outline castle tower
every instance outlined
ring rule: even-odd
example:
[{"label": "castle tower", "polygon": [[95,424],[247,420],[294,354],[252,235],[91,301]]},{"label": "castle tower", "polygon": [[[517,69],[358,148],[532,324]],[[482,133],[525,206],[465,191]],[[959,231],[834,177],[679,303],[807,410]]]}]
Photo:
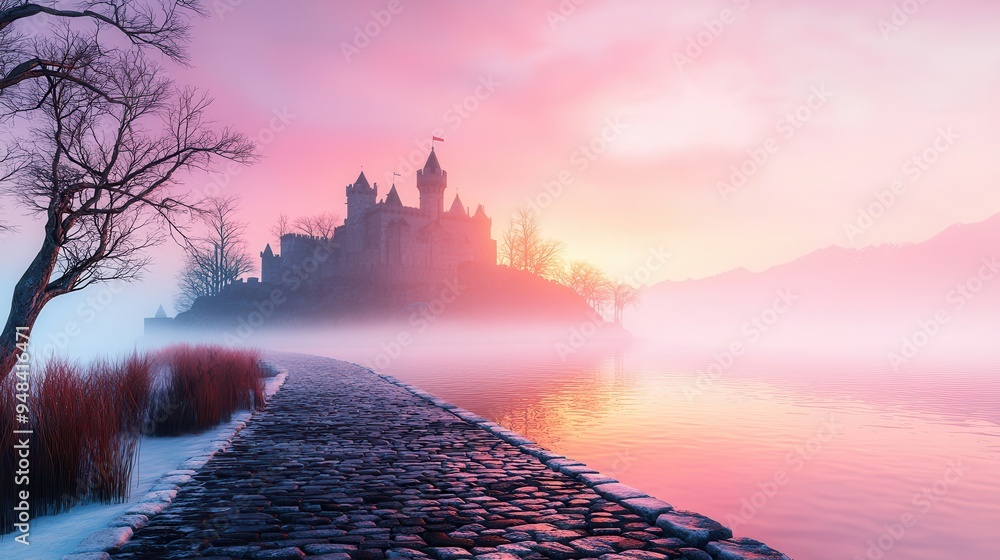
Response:
[{"label": "castle tower", "polygon": [[365,229],[364,219],[367,212],[376,206],[377,186],[371,187],[362,170],[355,183],[346,187],[347,205],[347,216],[345,220],[345,225],[348,236],[348,240],[346,248],[347,252],[359,252],[363,250]]},{"label": "castle tower", "polygon": [[268,243],[262,253],[260,253],[261,261],[261,282],[271,283],[279,281],[280,276],[281,256],[275,255],[269,243]]},{"label": "castle tower", "polygon": [[435,219],[444,211],[444,192],[447,186],[447,173],[441,168],[433,147],[423,168],[417,171],[417,186],[419,193],[419,208]]},{"label": "castle tower", "polygon": [[370,186],[362,170],[355,183],[346,187],[346,193],[348,210],[347,215],[347,222],[355,222],[360,220],[369,209],[375,206],[377,195],[377,187]]}]

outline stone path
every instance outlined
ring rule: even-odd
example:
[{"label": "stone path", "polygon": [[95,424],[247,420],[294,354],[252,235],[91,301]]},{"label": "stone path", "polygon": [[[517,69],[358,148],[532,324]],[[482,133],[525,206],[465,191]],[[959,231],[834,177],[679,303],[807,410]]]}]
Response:
[{"label": "stone path", "polygon": [[274,360],[290,371],[284,387],[223,452],[216,454],[178,493],[171,504],[110,556],[118,560],[199,558],[365,560],[401,558],[463,559],[475,557],[490,560],[594,558],[609,560],[786,558],[754,541],[729,539],[729,530],[697,514],[674,511],[669,505],[549,452],[524,444],[514,433],[496,435],[475,424],[476,416],[458,409],[459,416],[357,366],[318,357],[279,355]]}]

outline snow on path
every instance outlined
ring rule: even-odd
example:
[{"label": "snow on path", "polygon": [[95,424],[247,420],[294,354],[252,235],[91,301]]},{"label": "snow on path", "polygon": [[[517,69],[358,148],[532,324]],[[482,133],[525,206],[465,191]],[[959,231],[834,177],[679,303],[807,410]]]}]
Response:
[{"label": "snow on path", "polygon": [[[190,457],[214,451],[213,441],[229,439],[239,425],[250,417],[249,412],[236,413],[230,423],[220,425],[203,433],[174,437],[144,437],[141,443],[139,458],[136,469],[136,483],[133,487],[128,501],[120,504],[106,504],[94,503],[76,506],[67,512],[57,515],[43,516],[32,520],[28,547],[15,541],[16,532],[0,536],[0,558],[14,560],[48,560],[57,559],[72,552],[81,541],[96,531],[106,528],[111,521],[142,500],[155,482],[167,472],[178,469]],[[285,373],[267,380],[266,393],[268,397],[275,393],[285,378]]]}]

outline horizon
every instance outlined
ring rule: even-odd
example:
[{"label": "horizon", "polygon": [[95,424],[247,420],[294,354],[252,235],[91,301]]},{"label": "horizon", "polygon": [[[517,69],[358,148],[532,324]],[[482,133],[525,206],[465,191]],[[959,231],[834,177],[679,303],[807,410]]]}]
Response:
[{"label": "horizon", "polygon": [[[985,125],[998,108],[972,84],[991,79],[978,68],[1000,61],[1000,46],[989,40],[982,11],[999,9],[987,2],[925,3],[900,27],[880,30],[879,22],[892,21],[894,3],[858,4],[847,14],[827,3],[788,7],[738,1],[665,8],[642,2],[615,6],[581,3],[564,15],[557,4],[482,16],[481,9],[455,4],[434,7],[400,3],[395,15],[379,3],[337,8],[311,5],[280,12],[248,4],[215,3],[206,18],[194,22],[191,69],[167,64],[167,72],[214,95],[213,115],[258,139],[263,160],[224,178],[241,197],[252,252],[273,241],[267,230],[280,212],[299,217],[323,210],[343,215],[343,189],[362,169],[386,193],[394,171],[402,203],[413,206],[416,196],[406,159],[423,161],[432,135],[445,137],[440,156],[451,179],[446,204],[459,192],[467,206],[484,205],[498,235],[515,207],[545,199],[562,172],[571,181],[539,215],[546,234],[565,242],[569,258],[586,258],[617,277],[635,268],[649,249],[661,247],[673,256],[654,280],[697,279],[736,269],[763,270],[828,246],[861,246],[924,241],[956,223],[976,223],[1000,212],[1000,196],[993,187],[1000,175],[977,157],[1000,147]],[[873,225],[852,237],[843,231],[896,180],[905,187]],[[923,174],[907,164],[950,127],[955,136]],[[0,247],[17,257],[37,224],[22,222],[23,234],[0,238]],[[734,166],[753,170],[753,153],[767,160],[735,191],[728,186]],[[816,101],[799,127],[788,130],[787,114],[806,106],[825,87],[828,99]],[[803,38],[815,17],[826,17],[838,35]],[[603,134],[610,138],[604,150],[580,160],[579,149]],[[939,65],[975,45],[978,64]],[[217,180],[222,165],[211,176],[192,176],[187,184],[195,192]],[[780,19],[783,27],[768,39],[760,26]],[[177,260],[180,252],[166,245],[156,253],[166,260]],[[648,13],[670,12],[668,32]],[[695,58],[686,50],[699,38],[708,43]],[[938,56],[915,67],[929,48]],[[610,121],[626,127],[607,135]],[[386,24],[370,24],[382,9]],[[800,53],[785,49],[793,36]],[[261,65],[275,75],[260,80]],[[579,43],[581,33],[593,38],[593,44]],[[704,34],[714,21],[719,35]],[[615,57],[598,56],[597,44]],[[268,42],[251,39],[272,32]],[[615,24],[629,19],[637,28]],[[634,19],[647,13],[648,25]]]}]

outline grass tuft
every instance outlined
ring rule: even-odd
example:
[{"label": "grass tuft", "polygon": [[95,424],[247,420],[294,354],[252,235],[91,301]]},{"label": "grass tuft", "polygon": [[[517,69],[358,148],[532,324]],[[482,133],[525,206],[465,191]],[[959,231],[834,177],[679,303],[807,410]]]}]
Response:
[{"label": "grass tuft", "polygon": [[234,349],[215,346],[176,345],[162,351],[161,358],[166,367],[166,373],[156,393],[153,406],[153,434],[160,436],[173,436],[189,433],[197,433],[224,422],[228,422],[237,410],[257,410],[264,405],[264,382],[260,365],[260,353],[254,350]]},{"label": "grass tuft", "polygon": [[199,432],[231,419],[234,411],[259,409],[266,403],[259,351],[207,346],[178,345],[152,355],[135,353],[117,360],[97,360],[86,366],[60,359],[53,359],[31,373],[28,402],[30,425],[16,424],[16,377],[11,375],[0,381],[0,470],[9,480],[0,485],[0,535],[14,530],[16,492],[24,489],[12,483],[17,464],[14,430],[30,429],[30,518],[64,512],[75,505],[88,502],[115,503],[128,498],[142,435],[176,435]]}]

